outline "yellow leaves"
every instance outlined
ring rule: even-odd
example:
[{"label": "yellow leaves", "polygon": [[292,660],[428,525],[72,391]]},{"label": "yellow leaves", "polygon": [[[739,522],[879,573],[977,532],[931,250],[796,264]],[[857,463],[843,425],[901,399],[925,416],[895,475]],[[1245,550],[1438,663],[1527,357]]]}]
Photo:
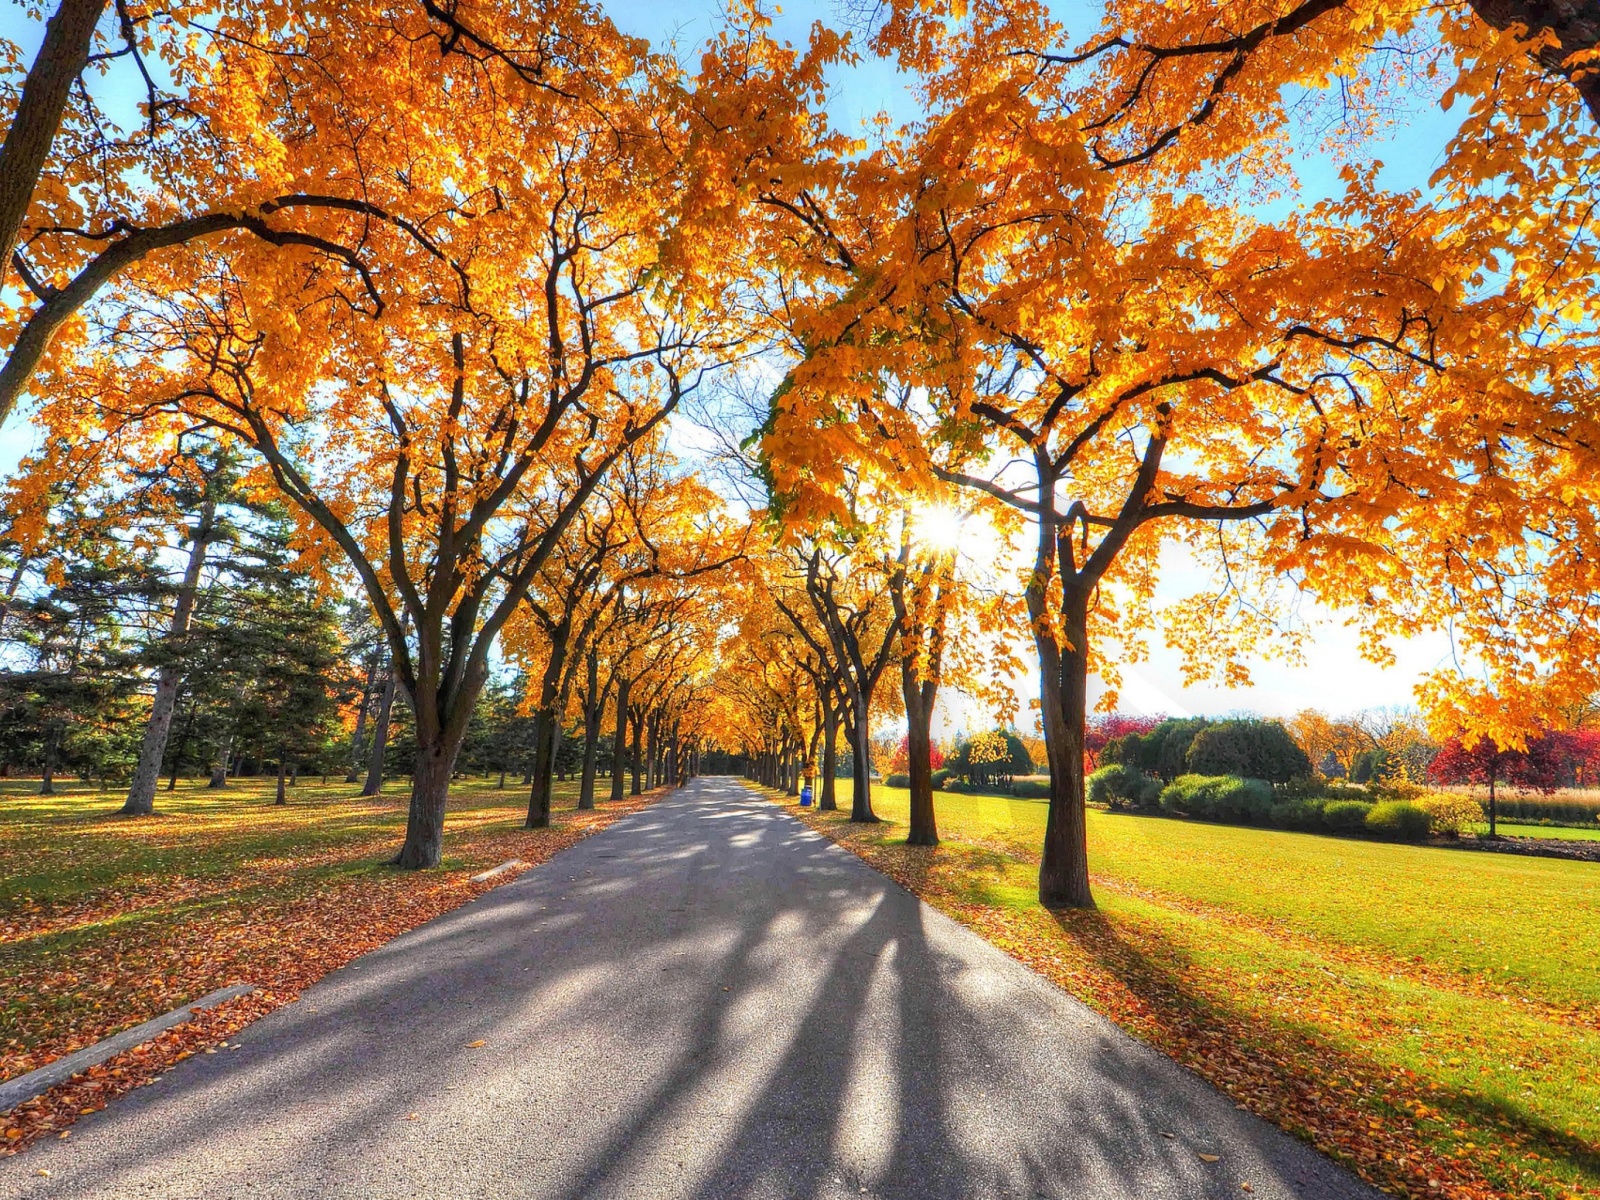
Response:
[{"label": "yellow leaves", "polygon": [[481,1048],[487,1045],[487,1040],[479,1039],[470,1042],[466,1044],[466,1048],[476,1049]]}]

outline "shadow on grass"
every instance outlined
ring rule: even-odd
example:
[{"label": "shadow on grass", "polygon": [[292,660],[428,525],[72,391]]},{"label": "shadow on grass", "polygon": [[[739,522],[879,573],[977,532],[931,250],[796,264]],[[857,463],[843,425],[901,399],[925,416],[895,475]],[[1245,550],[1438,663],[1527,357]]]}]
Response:
[{"label": "shadow on grass", "polygon": [[[1499,1187],[1520,1185],[1513,1163],[1503,1170],[1475,1155],[1471,1167],[1444,1156],[1444,1150],[1466,1140],[1449,1136],[1449,1126],[1458,1121],[1483,1132],[1497,1131],[1507,1142],[1508,1160],[1538,1152],[1552,1161],[1559,1174],[1576,1176],[1591,1187],[1600,1180],[1600,1150],[1522,1109],[1470,1091],[1398,1078],[1392,1066],[1329,1040],[1315,1025],[1280,1018],[1269,1022],[1240,1005],[1229,1005],[1199,991],[1185,977],[1194,960],[1184,948],[1146,924],[1138,933],[1145,945],[1134,944],[1105,914],[1095,911],[1041,911],[1053,926],[1088,961],[1123,986],[1139,1011],[1131,1029],[1235,1096],[1250,1096],[1253,1110],[1358,1165],[1384,1185],[1417,1188],[1417,1163],[1403,1161],[1406,1143],[1429,1150],[1428,1174],[1480,1171]],[[1415,1126],[1400,1105],[1407,1093],[1442,1116]],[[1367,1118],[1373,1108],[1390,1117],[1390,1128],[1376,1138]],[[1326,1082],[1340,1078],[1358,1084],[1368,1103]]]}]

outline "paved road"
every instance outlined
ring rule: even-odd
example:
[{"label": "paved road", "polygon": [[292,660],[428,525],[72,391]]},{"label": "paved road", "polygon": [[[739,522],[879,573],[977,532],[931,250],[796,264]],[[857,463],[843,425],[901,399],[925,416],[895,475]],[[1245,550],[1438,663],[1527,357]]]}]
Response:
[{"label": "paved road", "polygon": [[49,1142],[0,1164],[0,1196],[133,1198],[646,1198],[1179,1198],[1256,1196],[1370,1200],[1377,1194],[1139,1043],[731,779],[706,779],[588,839],[518,879],[358,960],[242,1033],[243,1049],[194,1058],[79,1124],[70,1142]]}]

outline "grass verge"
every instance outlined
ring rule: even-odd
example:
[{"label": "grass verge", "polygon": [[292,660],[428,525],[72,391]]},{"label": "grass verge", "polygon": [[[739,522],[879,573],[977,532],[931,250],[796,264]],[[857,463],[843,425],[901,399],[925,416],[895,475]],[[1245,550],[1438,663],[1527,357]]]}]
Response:
[{"label": "grass verge", "polygon": [[1035,901],[1036,874],[1046,806],[1038,801],[939,793],[940,846],[932,850],[903,845],[908,797],[903,789],[874,789],[881,826],[848,823],[848,785],[842,784],[842,814],[798,810],[807,822],[1173,1058],[1193,1068],[1241,1104],[1329,1153],[1393,1195],[1466,1199],[1600,1197],[1600,867],[1587,863],[1460,852],[1091,811],[1088,832],[1098,911],[1051,913]]},{"label": "grass verge", "polygon": [[257,993],[231,1001],[0,1116],[0,1154],[15,1152],[83,1115],[289,1000],[330,970],[517,875],[513,871],[476,885],[469,876],[513,857],[533,865],[656,798],[660,791],[588,812],[575,811],[576,785],[558,785],[552,828],[525,831],[526,796],[477,781],[458,781],[453,787],[440,870],[404,874],[382,864],[403,837],[407,795],[402,785],[373,800],[356,797],[354,785],[299,782],[285,807],[272,804],[274,781],[242,780],[219,793],[191,783],[158,795],[158,816],[120,818],[115,794],[75,789],[51,797],[23,794],[21,782],[0,793],[0,958],[0,1079],[11,1078],[233,982],[254,983]]}]

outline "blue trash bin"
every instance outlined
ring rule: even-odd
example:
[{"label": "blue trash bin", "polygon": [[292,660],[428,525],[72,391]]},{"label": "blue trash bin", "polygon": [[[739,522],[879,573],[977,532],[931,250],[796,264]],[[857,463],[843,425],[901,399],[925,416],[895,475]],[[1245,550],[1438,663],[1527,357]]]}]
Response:
[{"label": "blue trash bin", "polygon": [[803,807],[811,806],[813,795],[811,784],[804,785],[800,794],[800,805]]}]

